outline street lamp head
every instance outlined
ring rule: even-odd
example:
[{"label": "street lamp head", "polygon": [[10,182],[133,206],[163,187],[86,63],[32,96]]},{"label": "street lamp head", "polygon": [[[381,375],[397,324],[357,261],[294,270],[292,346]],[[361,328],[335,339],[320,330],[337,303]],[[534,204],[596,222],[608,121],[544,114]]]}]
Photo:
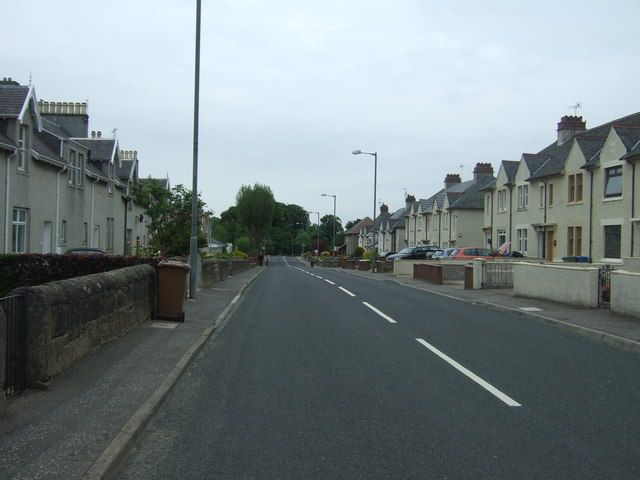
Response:
[{"label": "street lamp head", "polygon": [[323,197],[330,196],[328,194],[324,193],[320,195]]},{"label": "street lamp head", "polygon": [[354,155],[358,155],[362,153],[362,151],[360,150],[355,150],[351,153]]}]

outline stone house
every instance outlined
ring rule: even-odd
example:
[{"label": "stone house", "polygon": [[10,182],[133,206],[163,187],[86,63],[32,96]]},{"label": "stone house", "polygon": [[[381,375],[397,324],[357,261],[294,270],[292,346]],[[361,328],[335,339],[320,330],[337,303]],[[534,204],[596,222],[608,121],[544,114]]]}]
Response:
[{"label": "stone house", "polygon": [[362,242],[362,236],[361,238],[362,231],[371,226],[372,220],[368,217],[364,218],[350,228],[344,233],[345,243],[345,252],[349,257],[353,256],[355,250],[358,246],[365,247],[361,244]]},{"label": "stone house", "polygon": [[133,236],[144,231],[144,215],[141,208],[132,202],[129,189],[132,183],[137,181],[138,169],[137,153],[120,151],[117,139],[105,139],[99,131],[88,137],[89,120],[86,103],[37,101],[34,86],[24,86],[10,79],[4,79],[0,84],[0,161],[3,165],[0,180],[4,186],[3,207],[0,211],[0,221],[3,227],[0,248],[3,253],[62,253],[70,247],[98,247],[117,254],[130,253]]}]

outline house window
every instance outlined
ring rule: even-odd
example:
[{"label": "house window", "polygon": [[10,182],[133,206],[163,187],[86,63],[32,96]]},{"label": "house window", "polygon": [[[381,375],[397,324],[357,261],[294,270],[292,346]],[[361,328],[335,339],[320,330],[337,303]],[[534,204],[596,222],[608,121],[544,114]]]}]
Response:
[{"label": "house window", "polygon": [[457,215],[454,214],[452,217],[452,230],[456,229],[457,221]]},{"label": "house window", "polygon": [[545,186],[543,185],[542,184],[539,188],[539,205],[540,207],[544,207],[545,203]]},{"label": "house window", "polygon": [[82,185],[82,173],[84,166],[84,155],[80,154],[73,150],[70,150],[70,157],[69,180],[69,185]]},{"label": "house window", "polygon": [[96,248],[100,248],[101,243],[100,242],[100,226],[98,225],[94,225],[93,230],[93,244],[92,246]]},{"label": "house window", "polygon": [[12,253],[25,253],[27,250],[27,209],[21,208],[13,208],[12,231]]},{"label": "house window", "polygon": [[114,169],[113,165],[109,165],[109,172],[108,191],[111,195],[112,194],[114,189],[114,183],[113,179],[114,175]]},{"label": "house window", "polygon": [[582,173],[571,175],[568,176],[568,199],[569,203],[577,202],[582,201],[583,186],[582,179]]},{"label": "house window", "polygon": [[498,193],[497,209],[499,212],[503,212],[507,210],[507,193],[506,189],[498,191]]},{"label": "house window", "polygon": [[24,125],[20,125],[19,129],[18,146],[19,151],[18,155],[17,166],[18,170],[22,171],[26,171],[27,155],[27,127]]},{"label": "house window", "polygon": [[[436,214],[433,218],[433,230],[436,231],[438,230],[439,216],[439,214]],[[435,216],[436,217],[437,215],[438,219],[436,220]]]},{"label": "house window", "polygon": [[528,185],[521,185],[523,186],[518,186],[518,210],[527,210],[528,206]]},{"label": "house window", "polygon": [[621,225],[609,225],[604,227],[604,258],[621,258]]},{"label": "house window", "polygon": [[66,245],[67,241],[67,222],[66,220],[62,220],[61,225],[61,232],[60,241],[62,245]]},{"label": "house window", "polygon": [[88,223],[86,222],[84,222],[84,235],[82,245],[86,247],[87,245],[88,247],[88,236],[89,232]]},{"label": "house window", "polygon": [[525,255],[528,249],[528,231],[525,227],[525,229],[517,229],[517,250]]},{"label": "house window", "polygon": [[[622,166],[618,166],[605,169],[605,183],[604,196],[605,198],[618,197],[622,196]],[[616,257],[606,257],[609,258],[618,258]]]},{"label": "house window", "polygon": [[448,230],[449,228],[450,215],[449,212],[445,212],[444,215],[444,223],[443,230]]},{"label": "house window", "polygon": [[567,242],[567,256],[580,256],[582,253],[582,227],[576,226],[568,227]]},{"label": "house window", "polygon": [[550,183],[548,184],[547,185],[547,195],[548,199],[547,199],[549,207],[553,205],[553,185],[554,184]]},{"label": "house window", "polygon": [[498,242],[496,246],[496,248],[498,248],[503,244],[506,242],[506,231],[504,230],[498,230],[497,232]]},{"label": "house window", "polygon": [[418,217],[418,231],[422,231],[422,217]]}]

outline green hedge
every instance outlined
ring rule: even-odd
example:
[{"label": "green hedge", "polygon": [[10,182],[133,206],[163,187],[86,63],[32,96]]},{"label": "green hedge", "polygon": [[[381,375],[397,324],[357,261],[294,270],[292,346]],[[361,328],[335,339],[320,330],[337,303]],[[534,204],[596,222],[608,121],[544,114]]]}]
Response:
[{"label": "green hedge", "polygon": [[149,264],[156,269],[159,258],[124,256],[98,255],[12,254],[0,254],[0,297],[7,295],[12,290],[19,287],[37,285],[60,280],[118,269],[141,264]]}]

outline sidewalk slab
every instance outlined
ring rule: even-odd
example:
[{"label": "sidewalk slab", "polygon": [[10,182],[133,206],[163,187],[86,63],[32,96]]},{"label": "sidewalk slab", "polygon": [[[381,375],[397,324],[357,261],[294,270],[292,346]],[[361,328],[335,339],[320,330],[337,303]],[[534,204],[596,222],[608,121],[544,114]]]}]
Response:
[{"label": "sidewalk slab", "polygon": [[206,334],[211,334],[219,316],[262,269],[252,269],[228,278],[211,289],[200,290],[195,301],[187,300],[184,307],[185,323],[177,323],[156,320],[143,323],[121,338],[100,347],[61,375],[53,380],[48,391],[27,390],[9,402],[6,417],[0,420],[0,479],[25,479],[56,478],[81,479],[130,419],[168,377],[187,351]]}]

